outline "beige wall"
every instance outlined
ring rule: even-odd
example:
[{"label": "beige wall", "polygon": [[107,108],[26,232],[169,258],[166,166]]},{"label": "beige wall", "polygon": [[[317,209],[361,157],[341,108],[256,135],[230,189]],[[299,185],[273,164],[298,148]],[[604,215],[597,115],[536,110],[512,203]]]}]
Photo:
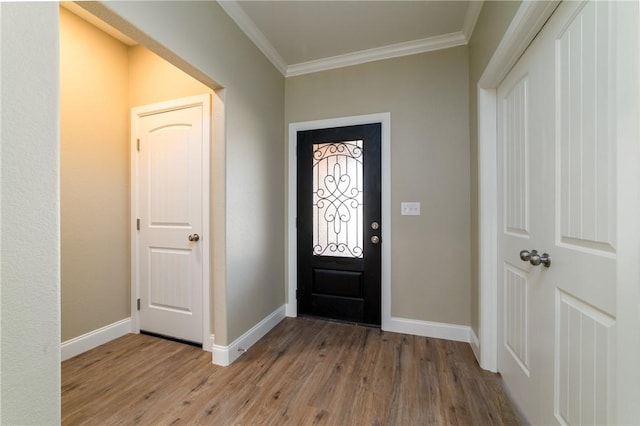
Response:
[{"label": "beige wall", "polygon": [[184,97],[209,93],[214,93],[212,89],[187,74],[141,45],[137,45],[128,48],[129,69],[129,107],[134,107]]},{"label": "beige wall", "polygon": [[130,316],[130,141],[129,124],[131,107],[205,93],[212,93],[212,89],[194,79],[141,45],[128,47],[62,7],[60,11],[61,165],[61,199],[62,279],[61,286],[62,326],[62,341],[68,340]]},{"label": "beige wall", "polygon": [[0,218],[0,278],[1,284],[0,313],[0,425],[30,424],[49,425],[60,422],[60,348],[59,281],[60,277],[59,250],[58,122],[59,98],[58,3],[13,3],[1,2],[0,6],[1,78],[1,137],[0,188],[2,208]]},{"label": "beige wall", "polygon": [[130,316],[130,291],[129,178],[128,55],[127,46],[89,24],[65,9],[60,10],[60,87],[61,93],[60,116],[61,153],[60,157],[62,269],[61,283],[62,341],[68,340]]},{"label": "beige wall", "polygon": [[471,167],[471,249],[471,325],[477,337],[479,333],[479,288],[478,284],[479,270],[478,261],[479,257],[478,199],[478,183],[477,108],[477,84],[484,70],[521,3],[520,1],[485,1],[470,41],[469,46],[469,116]]},{"label": "beige wall", "polygon": [[[286,80],[285,123],[391,111],[392,271],[391,316],[421,320],[466,325],[470,322],[469,214],[468,75],[468,52],[466,47],[455,48],[289,78]],[[401,201],[421,201],[421,216],[400,216]]]},{"label": "beige wall", "polygon": [[225,204],[224,216],[221,221],[226,232],[223,251],[224,266],[214,265],[226,279],[214,283],[214,327],[217,345],[229,344],[284,304],[284,144],[284,78],[235,24],[216,2],[159,1],[155,2],[132,2],[78,3],[128,35],[139,41],[156,53],[175,62],[202,81],[210,81],[224,88],[226,140],[214,140],[213,153],[224,151],[226,162],[224,171],[226,199],[214,201],[213,211]]}]

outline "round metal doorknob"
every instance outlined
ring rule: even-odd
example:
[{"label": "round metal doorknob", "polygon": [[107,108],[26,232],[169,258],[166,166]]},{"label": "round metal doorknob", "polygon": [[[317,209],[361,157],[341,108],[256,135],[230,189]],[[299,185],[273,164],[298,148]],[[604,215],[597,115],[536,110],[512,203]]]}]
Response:
[{"label": "round metal doorknob", "polygon": [[549,254],[547,253],[542,253],[544,254],[540,255],[540,263],[545,267],[549,268],[551,264],[551,258]]},{"label": "round metal doorknob", "polygon": [[524,261],[529,261],[533,266],[537,266],[541,264],[546,267],[550,267],[551,261],[551,256],[547,253],[539,254],[538,250],[530,250],[532,251],[525,250],[521,250],[520,253],[520,259]]},{"label": "round metal doorknob", "polygon": [[199,241],[200,237],[196,232],[195,234],[191,234],[188,236],[188,240],[191,242],[195,242]]},{"label": "round metal doorknob", "polygon": [[371,243],[376,244],[378,244],[380,242],[380,238],[377,236],[372,236],[371,239]]},{"label": "round metal doorknob", "polygon": [[520,253],[520,259],[523,261],[530,261],[530,260],[532,256],[537,254],[538,253],[537,250],[532,250],[531,252],[527,250],[521,250]]},{"label": "round metal doorknob", "polygon": [[551,261],[549,254],[545,253],[541,255],[536,253],[535,255],[531,255],[530,263],[535,266],[537,266],[541,264],[545,267],[550,267]]},{"label": "round metal doorknob", "polygon": [[540,265],[542,261],[541,258],[541,257],[536,251],[535,255],[533,252],[530,256],[530,261],[531,265],[536,266]]}]

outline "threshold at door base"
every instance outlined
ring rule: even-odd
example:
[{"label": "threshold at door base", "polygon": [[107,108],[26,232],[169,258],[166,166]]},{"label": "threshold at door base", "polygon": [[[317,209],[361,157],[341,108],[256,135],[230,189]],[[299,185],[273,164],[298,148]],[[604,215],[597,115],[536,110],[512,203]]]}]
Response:
[{"label": "threshold at door base", "polygon": [[338,319],[325,317],[308,314],[298,314],[298,317],[305,318],[309,318],[326,321],[331,322],[347,324],[352,325],[365,327],[372,328],[376,328],[380,329],[382,325],[378,324],[361,323],[361,322]]},{"label": "threshold at door base", "polygon": [[140,329],[140,334],[146,335],[163,339],[193,346],[200,348],[202,348],[202,343],[195,342],[177,338],[157,333],[141,330]]}]

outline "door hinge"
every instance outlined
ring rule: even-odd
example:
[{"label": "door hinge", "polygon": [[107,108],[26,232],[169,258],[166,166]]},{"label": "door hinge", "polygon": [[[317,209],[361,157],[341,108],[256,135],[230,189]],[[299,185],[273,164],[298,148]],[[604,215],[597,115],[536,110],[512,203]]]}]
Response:
[{"label": "door hinge", "polygon": [[137,301],[137,310],[140,311],[140,304],[141,306],[140,298],[138,298]]},{"label": "door hinge", "polygon": [[301,299],[302,294],[300,290],[301,289],[296,289],[296,299]]},{"label": "door hinge", "polygon": [[136,220],[136,228],[139,232],[140,228],[140,220],[138,217]]},{"label": "door hinge", "polygon": [[295,227],[298,228],[298,219],[296,216],[295,223]]},{"label": "door hinge", "polygon": [[140,140],[141,139],[137,138],[136,145],[137,150],[139,153],[140,149]]}]

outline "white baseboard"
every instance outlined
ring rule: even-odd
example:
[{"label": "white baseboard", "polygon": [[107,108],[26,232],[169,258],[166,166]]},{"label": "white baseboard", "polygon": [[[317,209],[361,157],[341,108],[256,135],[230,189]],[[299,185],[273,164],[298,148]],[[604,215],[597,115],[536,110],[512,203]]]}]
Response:
[{"label": "white baseboard", "polygon": [[127,318],[77,337],[61,343],[61,357],[62,361],[66,360],[103,344],[132,332],[131,327],[131,318]]},{"label": "white baseboard", "polygon": [[279,323],[285,318],[286,309],[286,305],[282,305],[272,313],[257,324],[233,342],[228,346],[215,345],[215,339],[212,348],[212,360],[213,364],[221,366],[227,366],[231,364]]},{"label": "white baseboard", "polygon": [[384,325],[383,330],[386,331],[443,339],[468,343],[470,342],[470,334],[471,328],[467,326],[417,320],[394,317],[391,317]]},{"label": "white baseboard", "polygon": [[475,333],[472,327],[470,327],[470,344],[476,359],[477,360],[479,365],[481,364],[480,359],[480,344],[479,339]]},{"label": "white baseboard", "polygon": [[286,316],[289,317],[297,317],[297,302],[294,301],[293,303],[288,303],[284,306],[286,306]]}]

